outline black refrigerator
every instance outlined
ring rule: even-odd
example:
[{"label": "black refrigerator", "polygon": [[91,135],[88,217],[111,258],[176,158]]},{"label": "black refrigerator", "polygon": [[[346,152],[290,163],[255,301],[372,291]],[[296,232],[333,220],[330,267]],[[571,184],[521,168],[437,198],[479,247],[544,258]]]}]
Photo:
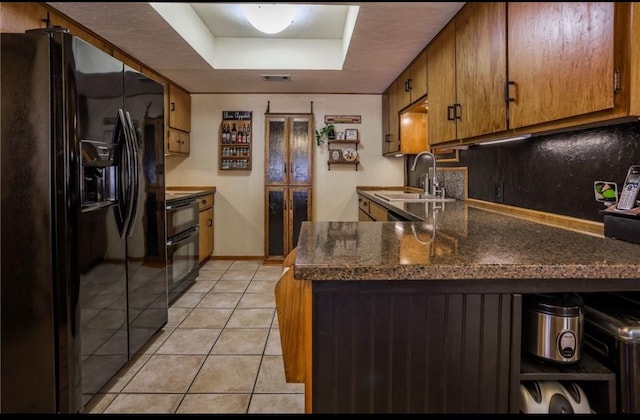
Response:
[{"label": "black refrigerator", "polygon": [[168,320],[166,260],[164,153],[164,87],[59,27],[16,34],[0,33],[1,214],[1,290],[0,413],[77,413]]}]

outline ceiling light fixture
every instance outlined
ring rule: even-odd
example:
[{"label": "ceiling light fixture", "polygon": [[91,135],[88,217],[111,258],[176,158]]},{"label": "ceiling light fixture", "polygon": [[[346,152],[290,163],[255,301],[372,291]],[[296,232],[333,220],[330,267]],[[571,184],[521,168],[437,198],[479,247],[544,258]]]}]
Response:
[{"label": "ceiling light fixture", "polygon": [[269,34],[275,34],[280,32],[287,28],[292,22],[296,7],[295,5],[287,4],[248,4],[244,6],[244,12],[249,23],[261,32]]}]

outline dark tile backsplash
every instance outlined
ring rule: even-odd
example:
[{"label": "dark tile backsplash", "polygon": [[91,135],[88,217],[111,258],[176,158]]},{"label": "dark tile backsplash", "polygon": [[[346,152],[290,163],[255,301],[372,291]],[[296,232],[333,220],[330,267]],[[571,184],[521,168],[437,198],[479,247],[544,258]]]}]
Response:
[{"label": "dark tile backsplash", "polygon": [[[526,140],[502,145],[472,146],[467,150],[460,151],[460,163],[440,163],[439,167],[464,166],[468,167],[468,197],[594,221],[602,221],[602,216],[599,212],[604,206],[594,200],[593,181],[599,180],[616,182],[621,189],[628,167],[633,164],[640,164],[640,121],[623,124],[530,138]],[[415,172],[407,171],[408,185],[417,185],[417,176],[427,170],[431,164],[430,160],[422,158]],[[407,159],[407,168],[413,163],[413,155]]]}]

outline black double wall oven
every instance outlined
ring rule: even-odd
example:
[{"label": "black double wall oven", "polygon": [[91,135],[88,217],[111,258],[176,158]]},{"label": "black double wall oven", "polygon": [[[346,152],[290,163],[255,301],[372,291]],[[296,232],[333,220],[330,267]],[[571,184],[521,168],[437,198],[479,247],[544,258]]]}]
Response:
[{"label": "black double wall oven", "polygon": [[167,277],[170,302],[180,295],[195,279],[199,273],[199,203],[197,197],[192,194],[184,193],[167,194],[166,218],[167,222]]}]

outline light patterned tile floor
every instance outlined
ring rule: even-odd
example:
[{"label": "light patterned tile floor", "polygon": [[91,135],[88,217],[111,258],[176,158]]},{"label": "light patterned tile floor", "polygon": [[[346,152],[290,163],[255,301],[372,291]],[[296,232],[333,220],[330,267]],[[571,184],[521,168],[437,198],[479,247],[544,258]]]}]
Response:
[{"label": "light patterned tile floor", "polygon": [[304,384],[286,383],[273,291],[282,271],[280,265],[265,265],[260,261],[211,260],[203,266],[195,283],[171,304],[168,323],[144,346],[143,351],[127,364],[89,403],[85,409],[85,413],[126,414],[145,413],[172,414],[304,414]]}]

